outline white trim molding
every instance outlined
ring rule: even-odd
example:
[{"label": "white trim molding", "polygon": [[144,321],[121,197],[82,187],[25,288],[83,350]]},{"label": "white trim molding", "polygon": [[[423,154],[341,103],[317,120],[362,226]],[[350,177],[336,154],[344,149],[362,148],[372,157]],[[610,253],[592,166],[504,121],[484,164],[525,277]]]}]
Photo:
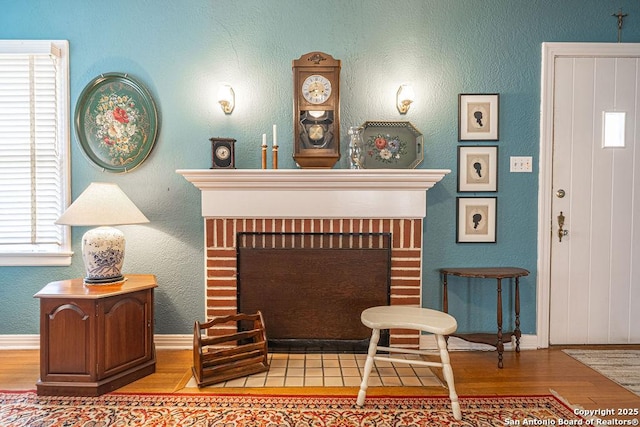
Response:
[{"label": "white trim molding", "polygon": [[540,139],[538,193],[538,242],[537,289],[537,330],[538,348],[547,348],[549,344],[550,313],[551,247],[552,237],[550,226],[553,220],[552,210],[553,190],[552,172],[553,166],[553,157],[554,79],[556,58],[563,57],[597,56],[604,57],[637,56],[640,49],[640,44],[634,43],[557,43],[542,43],[542,50],[540,124]]},{"label": "white trim molding", "polygon": [[0,350],[36,350],[40,348],[40,337],[38,334],[18,335],[12,335],[0,335]]},{"label": "white trim molding", "polygon": [[332,169],[249,169],[237,170],[201,169],[175,171],[202,191],[202,217],[219,218],[414,218],[424,218],[426,214],[426,191],[449,174],[451,170],[411,169],[348,170]]},{"label": "white trim molding", "polygon": [[[448,351],[496,351],[496,346],[486,344],[469,342],[457,337],[450,337],[448,340]],[[538,337],[535,335],[522,335],[520,341],[520,350],[534,350],[538,349]],[[437,347],[434,335],[428,334],[422,334],[420,341],[420,349],[437,351]],[[512,337],[512,340],[504,343],[504,347],[505,351],[515,351],[515,337]]]},{"label": "white trim molding", "polygon": [[165,350],[184,349],[193,349],[193,334],[155,334],[154,337],[154,342],[157,349]]},{"label": "white trim molding", "polygon": [[[40,347],[40,338],[39,334],[20,335],[8,334],[10,335],[0,335],[0,350],[38,350]],[[166,350],[171,349],[193,349],[193,334],[155,334],[154,339],[156,349]]]},{"label": "white trim molding", "polygon": [[[193,338],[192,334],[156,334],[153,339],[157,350],[187,350],[193,348]],[[37,334],[29,335],[0,335],[0,350],[38,350],[40,347],[40,336]],[[495,351],[495,346],[472,343],[453,337],[448,340],[448,346],[450,351],[465,350],[474,350]],[[534,335],[522,335],[520,345],[522,350],[530,350],[537,349],[538,336]],[[425,334],[420,336],[420,348],[427,350],[437,350],[436,343],[433,335]],[[509,351],[515,349],[515,344],[508,341],[505,345],[505,351]]]}]

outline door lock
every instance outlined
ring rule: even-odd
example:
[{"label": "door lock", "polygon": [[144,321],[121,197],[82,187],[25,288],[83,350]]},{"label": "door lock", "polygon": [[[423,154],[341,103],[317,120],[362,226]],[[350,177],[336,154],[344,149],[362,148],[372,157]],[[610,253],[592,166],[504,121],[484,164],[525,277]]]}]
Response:
[{"label": "door lock", "polygon": [[561,211],[557,218],[558,222],[558,234],[559,242],[562,242],[563,237],[568,235],[568,230],[564,229],[563,230],[565,220],[565,216],[564,216],[562,211]]}]

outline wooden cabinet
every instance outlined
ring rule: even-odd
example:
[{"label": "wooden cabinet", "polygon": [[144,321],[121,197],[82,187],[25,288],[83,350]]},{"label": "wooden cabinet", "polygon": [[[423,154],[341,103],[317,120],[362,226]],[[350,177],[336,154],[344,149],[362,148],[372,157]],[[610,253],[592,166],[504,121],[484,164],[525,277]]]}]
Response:
[{"label": "wooden cabinet", "polygon": [[108,392],[155,372],[155,351],[153,339],[153,290],[157,285],[154,275],[128,275],[123,285],[107,286],[84,285],[82,279],[51,282],[34,296],[40,299],[40,380],[36,383],[38,395],[70,395],[97,396]]}]

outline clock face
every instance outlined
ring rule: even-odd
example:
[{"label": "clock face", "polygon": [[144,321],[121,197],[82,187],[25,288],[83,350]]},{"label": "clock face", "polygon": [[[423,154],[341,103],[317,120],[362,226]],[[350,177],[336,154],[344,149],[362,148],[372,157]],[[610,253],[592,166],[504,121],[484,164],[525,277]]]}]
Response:
[{"label": "clock face", "polygon": [[312,104],[322,104],[328,100],[332,92],[331,83],[327,78],[321,75],[315,74],[307,77],[302,84],[302,94],[306,101]]},{"label": "clock face", "polygon": [[226,160],[230,155],[230,150],[228,147],[224,146],[219,146],[216,150],[216,155],[219,159],[224,160]]}]

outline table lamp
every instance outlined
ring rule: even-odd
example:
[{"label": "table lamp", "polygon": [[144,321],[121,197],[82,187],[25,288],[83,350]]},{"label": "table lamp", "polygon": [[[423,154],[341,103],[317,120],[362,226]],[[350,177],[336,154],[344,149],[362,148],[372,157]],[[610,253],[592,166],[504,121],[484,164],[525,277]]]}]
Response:
[{"label": "table lamp", "polygon": [[118,225],[148,223],[149,221],[144,215],[126,195],[116,183],[100,183],[94,182],[71,204],[55,223],[60,225],[83,226],[100,226],[86,232],[82,239],[82,255],[86,271],[85,284],[102,285],[112,285],[125,281],[121,271],[124,261],[125,240],[122,232],[110,226]]}]

